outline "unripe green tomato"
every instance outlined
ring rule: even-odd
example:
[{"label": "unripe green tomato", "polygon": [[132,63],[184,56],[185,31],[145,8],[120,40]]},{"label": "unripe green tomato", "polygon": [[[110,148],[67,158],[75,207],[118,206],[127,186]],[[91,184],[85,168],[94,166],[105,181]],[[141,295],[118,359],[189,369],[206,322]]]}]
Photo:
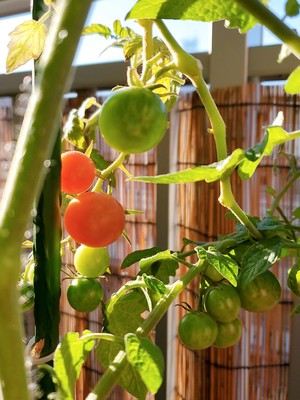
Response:
[{"label": "unripe green tomato", "polygon": [[234,287],[229,284],[225,283],[221,283],[216,286],[208,288],[204,296],[204,305],[205,309],[216,321],[226,323],[233,321],[239,314],[241,306],[240,298],[238,292]]},{"label": "unripe green tomato", "polygon": [[102,300],[103,296],[103,290],[101,285],[97,279],[85,278],[77,278],[73,279],[67,290],[67,298],[69,303],[74,310],[81,312],[90,312],[96,309],[100,304]]},{"label": "unripe green tomato", "polygon": [[241,321],[237,318],[236,319],[228,323],[218,323],[218,334],[213,346],[219,348],[225,348],[230,347],[234,345],[239,342],[240,339],[242,334],[242,325]]},{"label": "unripe green tomato", "polygon": [[281,295],[281,286],[276,276],[270,271],[265,271],[257,276],[245,285],[238,282],[238,289],[241,301],[241,306],[245,309],[249,311],[256,312],[265,312],[270,310],[276,306],[280,299]]},{"label": "unripe green tomato", "polygon": [[106,99],[102,106],[99,118],[99,124],[100,132],[109,146],[116,150],[127,154],[140,153],[147,151],[158,145],[164,136],[167,128],[167,112],[165,106],[158,96],[148,89],[141,87],[127,87],[115,91]]},{"label": "unripe green tomato", "polygon": [[109,253],[106,247],[89,247],[84,245],[80,245],[76,250],[74,258],[74,265],[79,273],[86,277],[93,278],[103,275],[106,271],[109,266],[110,262],[110,258]]},{"label": "unripe green tomato", "polygon": [[220,274],[220,272],[214,268],[210,263],[206,268],[205,270],[205,274],[210,280],[214,282],[218,282],[225,278]]},{"label": "unripe green tomato", "polygon": [[178,335],[182,343],[187,347],[193,350],[200,350],[205,349],[209,347],[213,344],[217,337],[218,329],[216,321],[210,316],[206,313],[202,312],[191,312],[184,315],[180,321],[178,327]]}]

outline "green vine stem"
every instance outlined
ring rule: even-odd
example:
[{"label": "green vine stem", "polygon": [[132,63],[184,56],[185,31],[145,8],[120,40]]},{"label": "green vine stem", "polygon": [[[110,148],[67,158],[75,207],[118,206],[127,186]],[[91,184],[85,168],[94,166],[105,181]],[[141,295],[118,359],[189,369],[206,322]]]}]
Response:
[{"label": "green vine stem", "polygon": [[28,391],[24,357],[23,330],[16,287],[20,272],[20,251],[32,209],[32,205],[41,188],[47,170],[45,162],[51,154],[57,132],[57,121],[61,108],[61,100],[69,82],[70,70],[82,29],[92,0],[86,0],[78,2],[71,0],[61,0],[56,3],[57,13],[51,25],[44,52],[41,58],[36,83],[36,89],[30,100],[9,174],[0,204],[0,321],[0,378],[3,394],[5,400],[19,399],[28,400],[30,396]]},{"label": "green vine stem", "polygon": [[[196,90],[206,110],[210,120],[215,141],[217,153],[217,157],[219,161],[225,159],[227,156],[226,131],[226,125],[217,107],[203,78],[202,71],[202,67],[200,61],[196,59],[188,53],[184,51],[161,20],[156,20],[155,22],[163,37],[173,57],[176,67],[189,78]],[[252,236],[258,239],[262,237],[260,233],[252,223],[244,212],[237,203],[232,192],[230,178],[230,177],[220,181],[220,192],[219,203],[230,210],[244,226],[246,226]]]},{"label": "green vine stem", "polygon": [[299,178],[300,176],[300,171],[299,171],[295,173],[294,173],[287,182],[286,184],[279,193],[278,193],[273,202],[270,209],[268,210],[268,214],[273,215],[275,211],[278,207],[281,200],[286,193]]},{"label": "green vine stem", "polygon": [[[195,265],[189,264],[190,268],[184,276],[171,285],[168,292],[161,298],[135,333],[142,338],[148,336],[167,311],[172,303],[187,286],[206,266],[206,260],[200,260]],[[127,362],[126,351],[120,351],[105,372],[93,390],[86,398],[86,400],[105,400],[113,388],[126,365]],[[181,260],[174,256],[175,261],[181,262]]]},{"label": "green vine stem", "polygon": [[297,58],[300,58],[300,38],[295,31],[291,29],[281,20],[268,9],[261,1],[257,0],[235,0],[237,3],[250,13],[257,19],[259,23],[267,28],[283,42],[287,45]]}]

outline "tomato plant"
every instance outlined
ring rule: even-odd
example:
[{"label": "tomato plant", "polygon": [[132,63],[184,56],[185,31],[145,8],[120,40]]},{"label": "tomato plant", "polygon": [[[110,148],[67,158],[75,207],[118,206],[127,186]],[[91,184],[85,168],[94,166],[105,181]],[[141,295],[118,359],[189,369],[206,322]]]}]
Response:
[{"label": "tomato plant", "polygon": [[103,290],[101,285],[97,279],[85,278],[75,278],[68,287],[67,292],[67,298],[71,307],[80,312],[90,312],[96,309],[100,304],[102,300],[103,296]]},{"label": "tomato plant", "polygon": [[199,313],[195,312],[191,312],[184,315],[182,319],[179,321],[178,330],[178,334],[181,341],[185,346],[193,350],[200,350],[205,349],[211,346],[215,341],[217,337],[218,331],[218,327],[216,321],[206,313],[203,312]]},{"label": "tomato plant", "polygon": [[281,295],[281,286],[278,280],[274,274],[270,271],[266,271],[258,275],[252,279],[249,283],[240,285],[239,284],[238,289],[241,301],[241,306],[245,309],[249,311],[258,312],[264,312],[270,310],[276,306],[280,299]]},{"label": "tomato plant", "polygon": [[221,348],[225,348],[230,347],[234,345],[239,342],[240,339],[242,334],[242,326],[243,328],[241,321],[237,318],[232,321],[227,323],[218,323],[218,332],[217,337],[213,344],[214,347]]},{"label": "tomato plant", "polygon": [[94,164],[92,160],[86,155],[78,151],[69,151],[61,154],[61,190],[66,193],[71,194],[76,194],[84,192],[90,188],[95,178],[96,173],[96,169]]},{"label": "tomato plant", "polygon": [[75,241],[90,247],[104,247],[112,243],[118,239],[124,229],[125,221],[125,212],[122,206],[115,198],[108,194],[91,192],[86,192],[81,194],[69,203],[65,211],[64,220],[65,226],[68,232]]},{"label": "tomato plant", "polygon": [[215,319],[220,322],[227,323],[233,321],[239,314],[241,306],[241,303],[239,295],[236,289],[232,286],[226,283],[221,283],[217,285],[208,288],[204,296],[204,306],[206,311]]},{"label": "tomato plant", "polygon": [[158,145],[165,133],[167,128],[167,113],[164,105],[157,95],[147,89],[140,87],[131,87],[117,90],[110,95],[103,104],[99,119],[99,123],[100,131],[107,143],[114,149],[127,154],[144,152]]},{"label": "tomato plant", "polygon": [[94,278],[104,274],[109,266],[110,261],[110,257],[107,248],[103,247],[90,247],[82,245],[76,249],[74,257],[74,265],[79,273],[86,277]]},{"label": "tomato plant", "polygon": [[207,268],[205,270],[205,274],[210,280],[214,282],[218,282],[222,280],[224,278],[220,272],[210,264],[208,264]]}]

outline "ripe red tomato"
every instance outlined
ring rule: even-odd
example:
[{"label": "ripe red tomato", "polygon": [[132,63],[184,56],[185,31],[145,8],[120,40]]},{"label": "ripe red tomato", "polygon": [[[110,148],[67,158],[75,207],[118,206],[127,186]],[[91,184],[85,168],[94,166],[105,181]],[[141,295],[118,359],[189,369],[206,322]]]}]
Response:
[{"label": "ripe red tomato", "polygon": [[241,303],[238,292],[234,287],[229,284],[220,282],[217,286],[209,287],[204,296],[204,305],[205,309],[213,318],[219,322],[227,323],[232,321],[238,316],[241,307]]},{"label": "ripe red tomato", "polygon": [[239,342],[240,339],[242,334],[242,325],[241,321],[237,318],[236,319],[228,323],[218,323],[218,334],[213,346],[219,348],[225,348],[230,347],[234,345]]},{"label": "ripe red tomato", "polygon": [[279,302],[281,295],[281,286],[278,280],[274,274],[270,271],[266,271],[258,275],[252,280],[247,284],[238,284],[238,289],[241,301],[241,304],[243,308],[249,311],[256,312],[263,312],[271,310]]},{"label": "ripe red tomato", "polygon": [[61,159],[61,190],[69,194],[76,194],[84,192],[89,189],[93,182],[95,178],[96,170],[95,166],[92,160],[87,156],[85,154],[78,151],[69,151],[62,154]]},{"label": "ripe red tomato", "polygon": [[205,349],[209,347],[213,344],[217,337],[218,330],[217,323],[213,318],[206,313],[202,312],[191,312],[184,315],[180,321],[178,327],[178,334],[181,341],[185,346],[193,350],[198,350]]},{"label": "ripe red tomato", "polygon": [[96,309],[100,304],[102,300],[103,296],[103,290],[101,285],[97,279],[83,278],[77,278],[73,279],[67,290],[67,298],[71,307],[80,312],[90,312]]},{"label": "ripe red tomato", "polygon": [[100,131],[106,141],[113,149],[127,154],[144,152],[156,146],[162,139],[165,134],[167,127],[167,112],[165,106],[158,96],[148,89],[141,87],[128,87],[113,92],[106,100],[103,104],[99,118],[99,123]]},{"label": "ripe red tomato", "polygon": [[86,192],[81,194],[70,202],[65,210],[64,221],[66,229],[71,237],[77,242],[86,246],[93,247],[105,247],[118,239],[124,229],[125,221],[125,212],[122,206],[115,198],[108,194],[92,192]]}]

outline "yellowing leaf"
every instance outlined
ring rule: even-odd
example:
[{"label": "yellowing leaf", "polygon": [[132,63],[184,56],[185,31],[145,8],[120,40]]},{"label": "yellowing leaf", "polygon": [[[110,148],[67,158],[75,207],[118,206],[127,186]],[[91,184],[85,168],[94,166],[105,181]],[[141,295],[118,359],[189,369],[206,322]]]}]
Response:
[{"label": "yellowing leaf", "polygon": [[16,27],[16,29],[10,33],[10,41],[8,45],[9,50],[6,62],[6,68],[7,72],[11,72],[27,62],[32,59],[37,59],[40,55],[44,47],[45,40],[46,34],[46,27],[44,23],[35,20],[31,20],[23,23]]}]

